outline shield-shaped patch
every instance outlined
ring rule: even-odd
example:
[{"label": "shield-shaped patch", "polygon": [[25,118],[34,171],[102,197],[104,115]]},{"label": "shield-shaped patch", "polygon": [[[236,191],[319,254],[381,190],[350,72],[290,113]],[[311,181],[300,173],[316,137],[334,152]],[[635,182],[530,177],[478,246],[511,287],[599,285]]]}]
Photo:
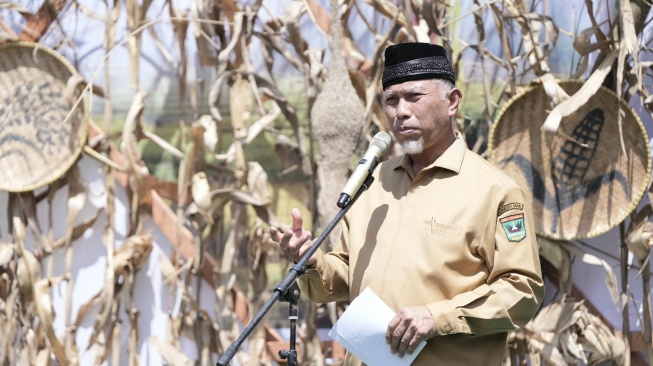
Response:
[{"label": "shield-shaped patch", "polygon": [[518,214],[511,215],[500,219],[500,222],[509,241],[514,242],[519,242],[526,237],[526,229],[523,212]]}]

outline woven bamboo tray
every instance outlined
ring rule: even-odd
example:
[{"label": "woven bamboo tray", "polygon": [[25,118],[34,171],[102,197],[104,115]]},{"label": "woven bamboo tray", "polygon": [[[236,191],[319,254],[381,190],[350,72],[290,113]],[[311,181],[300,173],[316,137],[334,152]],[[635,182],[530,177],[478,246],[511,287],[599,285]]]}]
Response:
[{"label": "woven bamboo tray", "polygon": [[87,105],[84,99],[73,108],[81,94],[81,90],[74,85],[69,86],[67,91],[67,83],[77,72],[63,57],[54,51],[40,44],[19,42],[0,45],[0,189],[12,192],[30,191],[50,183],[63,175],[77,159],[86,141],[87,129]]},{"label": "woven bamboo tray", "polygon": [[[651,169],[651,157],[645,128],[636,113],[623,101],[619,102],[616,94],[603,87],[583,106],[575,113],[562,119],[559,130],[563,135],[549,136],[549,141],[541,128],[551,108],[550,100],[541,85],[533,85],[509,100],[501,110],[490,131],[489,146],[489,160],[506,172],[523,188],[532,204],[537,234],[554,239],[568,240],[592,237],[605,233],[623,220],[636,207],[647,188]],[[577,81],[566,81],[559,84],[570,95],[576,93],[583,84]],[[623,113],[621,131],[617,119],[619,111]]]}]

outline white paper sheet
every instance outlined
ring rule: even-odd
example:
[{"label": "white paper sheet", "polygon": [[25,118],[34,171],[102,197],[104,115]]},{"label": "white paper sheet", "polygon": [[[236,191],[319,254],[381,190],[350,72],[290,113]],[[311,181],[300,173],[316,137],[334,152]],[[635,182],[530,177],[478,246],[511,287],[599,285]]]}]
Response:
[{"label": "white paper sheet", "polygon": [[422,341],[412,355],[407,353],[401,358],[390,352],[390,346],[385,341],[385,335],[388,324],[395,314],[371,289],[366,288],[349,306],[329,332],[329,336],[339,343],[367,365],[372,366],[407,366],[411,364],[426,344],[426,341]]}]

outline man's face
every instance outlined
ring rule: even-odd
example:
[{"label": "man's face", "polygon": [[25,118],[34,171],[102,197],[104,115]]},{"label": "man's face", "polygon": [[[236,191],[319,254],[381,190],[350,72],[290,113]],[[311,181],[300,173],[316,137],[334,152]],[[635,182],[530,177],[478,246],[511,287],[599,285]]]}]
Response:
[{"label": "man's face", "polygon": [[446,94],[443,100],[443,93],[440,88],[440,84],[432,80],[416,80],[393,85],[387,88],[384,92],[386,117],[392,126],[395,136],[406,154],[413,155],[418,155],[425,151],[431,150],[437,146],[437,142],[443,139],[443,130],[447,130],[451,126],[450,117],[450,104]]}]

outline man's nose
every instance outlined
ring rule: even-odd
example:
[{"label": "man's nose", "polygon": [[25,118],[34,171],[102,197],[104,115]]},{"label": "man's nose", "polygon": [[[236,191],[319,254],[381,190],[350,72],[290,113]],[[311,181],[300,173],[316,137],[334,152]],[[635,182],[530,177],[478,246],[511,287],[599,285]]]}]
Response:
[{"label": "man's nose", "polygon": [[400,98],[397,105],[396,112],[397,118],[404,118],[409,116],[410,114],[409,104],[405,99],[401,98]]}]

